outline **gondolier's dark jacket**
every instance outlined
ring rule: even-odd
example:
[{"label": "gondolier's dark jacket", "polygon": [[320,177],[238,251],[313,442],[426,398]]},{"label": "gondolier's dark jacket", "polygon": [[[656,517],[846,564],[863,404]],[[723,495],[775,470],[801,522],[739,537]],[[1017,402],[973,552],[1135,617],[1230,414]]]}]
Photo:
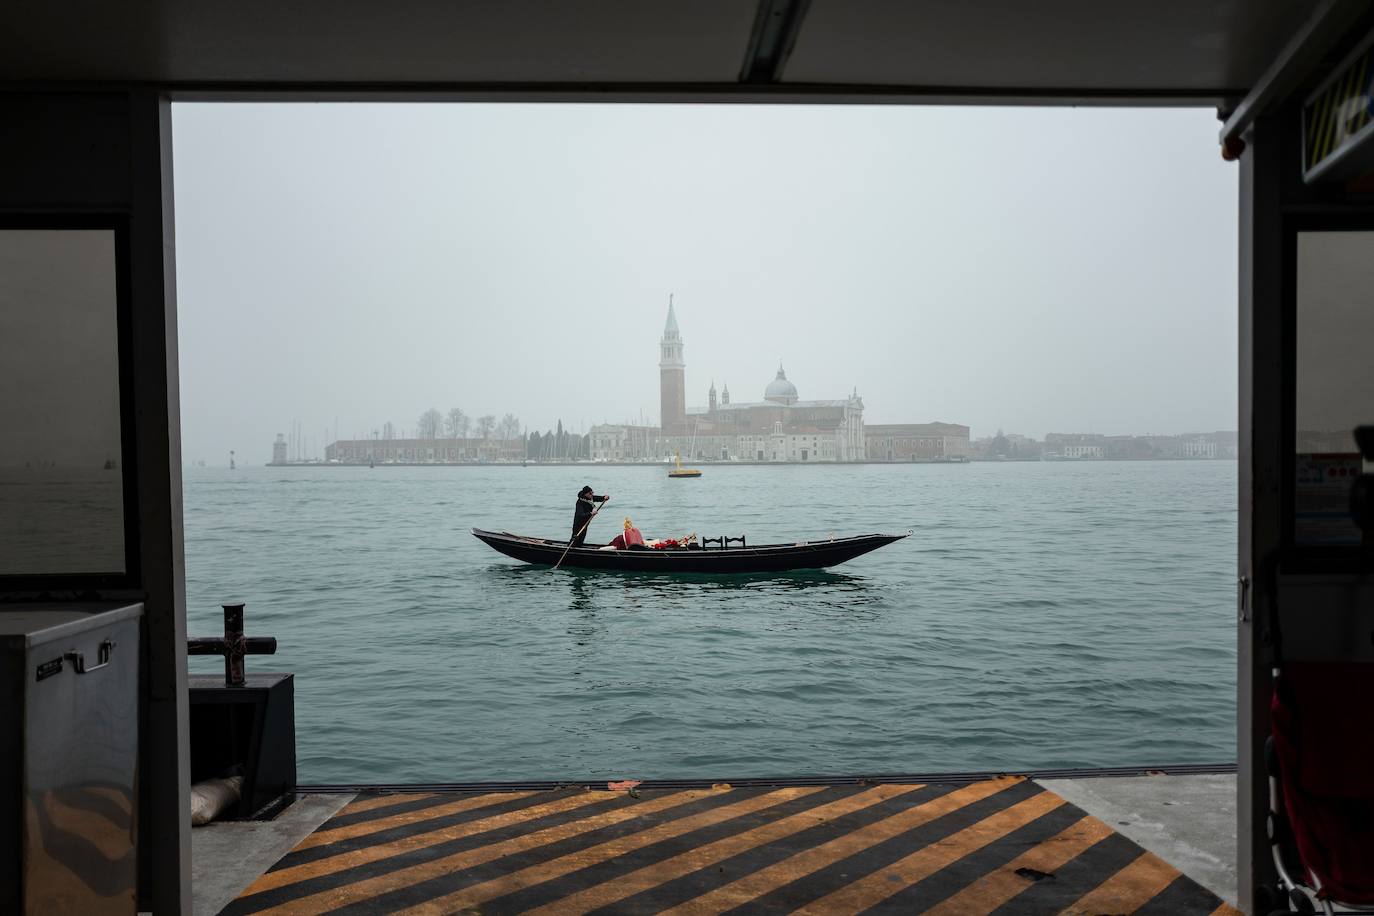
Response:
[{"label": "gondolier's dark jacket", "polygon": [[575,513],[572,530],[574,543],[580,544],[585,538],[586,531],[582,528],[594,512],[594,502],[604,502],[608,497],[594,494],[588,498],[579,497],[576,502]]}]

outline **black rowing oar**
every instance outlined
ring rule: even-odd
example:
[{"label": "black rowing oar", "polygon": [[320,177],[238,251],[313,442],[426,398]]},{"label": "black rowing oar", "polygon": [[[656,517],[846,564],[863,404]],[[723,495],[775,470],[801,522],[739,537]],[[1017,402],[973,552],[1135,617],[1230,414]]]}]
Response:
[{"label": "black rowing oar", "polygon": [[583,525],[569,542],[568,546],[555,564],[551,569],[555,570],[559,567],[565,558],[577,536],[582,534],[588,527],[591,521],[609,501],[610,497],[608,495],[594,510]]}]

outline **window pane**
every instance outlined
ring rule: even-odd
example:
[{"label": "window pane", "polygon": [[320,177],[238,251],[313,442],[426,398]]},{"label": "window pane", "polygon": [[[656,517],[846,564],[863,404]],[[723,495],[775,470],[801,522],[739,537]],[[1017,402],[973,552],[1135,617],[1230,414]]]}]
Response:
[{"label": "window pane", "polygon": [[113,230],[0,230],[0,575],[53,575],[125,572],[125,558],[118,359],[116,249]]},{"label": "window pane", "polygon": [[1374,423],[1374,293],[1374,232],[1335,232],[1300,232],[1297,247],[1296,352],[1296,463],[1294,536],[1298,544],[1360,544],[1360,533],[1349,517],[1348,502],[1351,483],[1360,472],[1361,462],[1351,431],[1357,426]]}]

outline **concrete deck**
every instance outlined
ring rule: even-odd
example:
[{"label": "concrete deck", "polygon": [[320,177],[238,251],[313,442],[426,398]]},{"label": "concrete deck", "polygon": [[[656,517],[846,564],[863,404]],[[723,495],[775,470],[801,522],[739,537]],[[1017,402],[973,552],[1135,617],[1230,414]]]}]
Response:
[{"label": "concrete deck", "polygon": [[194,828],[192,832],[192,887],[194,916],[214,916],[298,844],[352,800],[352,795],[305,795],[270,821],[220,822]]},{"label": "concrete deck", "polygon": [[1233,906],[1237,904],[1236,775],[1162,776],[1092,778],[1038,781],[1045,787],[1115,828],[1118,832],[1157,855]]},{"label": "concrete deck", "polygon": [[343,908],[359,913],[482,911],[568,913],[722,912],[742,905],[755,912],[1116,913],[1235,914],[1234,841],[1234,776],[1173,776],[1037,780],[1015,778],[926,784],[764,786],[642,789],[632,794],[579,789],[306,796],[271,823],[214,825],[194,831],[195,913],[313,913]]}]

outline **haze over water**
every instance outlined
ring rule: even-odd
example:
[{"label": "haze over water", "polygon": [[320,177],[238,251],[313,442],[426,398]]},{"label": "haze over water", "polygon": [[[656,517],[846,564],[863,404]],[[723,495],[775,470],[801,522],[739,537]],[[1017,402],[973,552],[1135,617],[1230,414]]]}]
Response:
[{"label": "haze over water", "polygon": [[1006,433],[1168,434],[1233,429],[1236,415],[1236,167],[1218,156],[1212,109],[950,108],[920,106],[407,104],[184,104],[174,106],[178,334],[181,359],[182,453],[188,463],[266,462],[276,433],[295,430],[310,457],[335,438],[367,438],[393,424],[399,437],[428,408],[516,418],[531,431],[660,420],[659,343],[672,294],[684,343],[686,406],[705,406],[710,384],[729,387],[736,403],[759,400],[782,360],[802,400],[863,396],[865,424],[946,422],[969,425],[975,438]]},{"label": "haze over water", "polygon": [[[918,772],[1232,761],[1234,757],[1234,589],[1236,465],[1231,461],[710,467],[701,480],[669,481],[662,467],[251,468],[185,471],[185,507],[189,633],[219,634],[221,600],[245,599],[248,634],[278,637],[277,657],[249,657],[249,671],[289,670],[296,674],[299,775],[302,783],[742,776]],[[472,526],[565,538],[575,492],[585,482],[614,497],[590,536],[604,541],[628,514],[649,535],[746,533],[751,544],[910,528],[914,536],[826,573],[763,577],[650,577],[528,567],[496,554],[467,533]],[[193,672],[221,671],[215,659],[191,659]]]}]

